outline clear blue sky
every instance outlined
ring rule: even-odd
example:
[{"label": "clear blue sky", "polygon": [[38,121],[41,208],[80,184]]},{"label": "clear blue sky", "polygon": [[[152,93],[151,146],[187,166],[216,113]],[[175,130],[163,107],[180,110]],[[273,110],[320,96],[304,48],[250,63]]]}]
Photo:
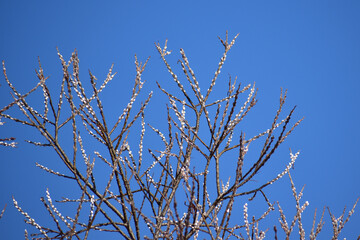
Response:
[{"label": "clear blue sky", "polygon": [[[284,166],[288,160],[289,146],[294,151],[301,150],[293,175],[299,190],[305,183],[304,199],[311,203],[303,216],[309,224],[305,227],[309,234],[314,209],[329,206],[338,217],[345,205],[351,207],[360,193],[360,173],[359,139],[360,131],[360,1],[318,1],[106,1],[65,1],[0,1],[0,59],[5,60],[9,77],[23,93],[36,84],[37,56],[41,59],[46,75],[50,75],[50,85],[56,86],[61,78],[61,66],[57,57],[56,46],[67,59],[76,47],[79,53],[82,80],[88,80],[88,68],[100,79],[104,78],[109,67],[113,63],[118,74],[108,91],[105,102],[115,108],[126,103],[114,101],[112,97],[126,101],[135,74],[134,65],[134,53],[144,62],[148,55],[152,57],[143,78],[147,80],[145,92],[153,89],[155,96],[147,114],[149,121],[154,122],[160,110],[156,107],[163,102],[154,82],[158,81],[171,88],[171,80],[159,58],[154,45],[158,40],[161,44],[168,38],[168,48],[173,51],[170,59],[176,66],[176,59],[180,57],[178,50],[182,47],[186,52],[202,86],[206,88],[215,70],[222,51],[222,46],[216,36],[224,36],[227,29],[231,37],[240,32],[237,42],[230,53],[218,84],[221,89],[221,79],[226,83],[228,73],[239,78],[244,84],[256,82],[258,89],[258,105],[252,114],[252,122],[249,127],[249,134],[255,134],[254,129],[264,130],[268,127],[276,110],[281,87],[288,89],[287,110],[297,104],[296,119],[305,116],[305,120],[275,156],[278,166]],[[7,124],[0,128],[1,138],[13,135],[18,138],[19,146],[15,149],[0,147],[0,208],[7,204],[5,215],[0,221],[0,239],[22,239],[24,228],[33,230],[22,221],[22,216],[13,208],[11,196],[15,196],[23,208],[42,224],[49,220],[39,199],[48,186],[54,198],[61,198],[61,187],[55,178],[35,167],[35,161],[58,168],[56,156],[52,152],[40,150],[26,144],[23,139],[41,140],[33,131],[5,120]],[[279,200],[292,216],[294,204],[288,182],[285,177],[272,187],[274,192],[271,201]],[[342,238],[354,239],[359,234],[360,204],[352,218],[343,231]],[[1,108],[11,100],[4,78],[0,77],[0,102]],[[326,217],[326,228],[318,239],[328,239],[331,231],[330,219]]]}]

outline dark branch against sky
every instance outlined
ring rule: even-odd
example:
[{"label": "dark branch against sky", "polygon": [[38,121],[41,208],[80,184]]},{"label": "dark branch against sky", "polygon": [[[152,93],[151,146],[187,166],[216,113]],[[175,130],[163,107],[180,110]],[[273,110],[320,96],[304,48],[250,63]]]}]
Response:
[{"label": "dark branch against sky", "polygon": [[[304,198],[310,202],[308,217],[310,223],[314,209],[329,205],[337,217],[346,204],[350,208],[360,194],[360,158],[358,154],[360,127],[359,96],[360,80],[360,1],[292,1],[230,1],[221,3],[217,1],[126,1],[109,1],[105,3],[92,1],[0,1],[0,59],[5,60],[8,76],[23,94],[37,84],[35,70],[39,56],[50,86],[57,86],[61,78],[61,64],[57,58],[56,46],[67,59],[76,48],[79,54],[82,79],[89,79],[87,68],[100,79],[104,79],[112,63],[117,74],[107,91],[104,103],[116,109],[122,108],[128,99],[135,74],[134,53],[143,62],[151,55],[144,77],[146,81],[146,92],[154,91],[154,96],[150,103],[147,115],[151,121],[162,123],[157,117],[167,111],[158,107],[162,104],[161,92],[156,88],[156,80],[171,88],[171,80],[158,55],[154,43],[159,41],[162,45],[168,38],[168,50],[172,50],[169,60],[175,65],[181,48],[185,50],[202,87],[208,86],[221,56],[222,46],[216,36],[224,36],[226,29],[232,37],[240,33],[217,83],[220,90],[226,89],[228,74],[235,76],[245,85],[256,82],[259,103],[253,113],[251,124],[246,125],[249,136],[268,128],[278,104],[278,97],[281,87],[288,90],[287,108],[297,105],[296,117],[305,119],[276,157],[274,167],[280,169],[288,163],[288,148],[301,151],[295,167],[294,179],[299,189],[305,183]],[[22,239],[24,226],[21,215],[12,206],[12,195],[31,213],[36,213],[43,207],[39,199],[49,189],[60,187],[55,178],[46,174],[35,166],[35,161],[62,170],[55,162],[56,155],[49,150],[40,151],[23,141],[24,135],[32,136],[34,141],[42,138],[21,126],[6,121],[6,125],[0,127],[1,138],[15,136],[19,143],[16,149],[0,148],[0,209],[7,203],[7,208],[0,222],[0,235],[6,239]],[[288,181],[274,187],[274,201],[278,199],[291,199],[283,205],[293,206]],[[357,234],[360,215],[357,211],[344,230],[342,235],[352,239]],[[3,77],[0,77],[0,98],[1,108],[12,100]],[[322,238],[332,233],[323,231]]]}]

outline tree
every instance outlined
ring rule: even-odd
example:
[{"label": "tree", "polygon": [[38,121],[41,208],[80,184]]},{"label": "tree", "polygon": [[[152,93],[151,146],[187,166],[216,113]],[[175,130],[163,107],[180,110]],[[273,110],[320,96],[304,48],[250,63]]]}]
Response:
[{"label": "tree", "polygon": [[[303,119],[290,124],[295,107],[281,120],[281,115],[287,95],[286,91],[281,91],[279,106],[270,128],[250,138],[238,129],[239,125],[256,104],[257,90],[254,83],[244,86],[229,77],[227,94],[212,102],[210,98],[225,60],[238,35],[229,41],[227,32],[224,40],[220,38],[224,51],[214,76],[205,92],[201,92],[199,83],[184,50],[180,49],[180,64],[188,86],[184,86],[166,59],[171,52],[167,50],[167,41],[163,47],[156,43],[156,49],[181,94],[174,94],[157,83],[160,90],[168,97],[166,130],[146,122],[146,109],[152,96],[152,91],[136,109],[135,102],[140,96],[144,83],[142,76],[149,59],[143,64],[135,57],[136,76],[130,99],[123,111],[113,124],[109,121],[101,100],[102,91],[115,76],[111,67],[104,82],[99,86],[96,78],[89,70],[91,93],[86,90],[86,83],[80,82],[78,53],[74,52],[67,62],[58,51],[63,70],[59,98],[54,97],[48,86],[40,61],[37,72],[38,84],[26,94],[22,94],[11,84],[3,61],[4,77],[13,94],[14,101],[0,110],[1,117],[35,128],[44,138],[43,142],[27,141],[35,146],[52,148],[68,169],[67,173],[60,173],[36,162],[38,167],[53,175],[70,180],[78,187],[78,199],[63,198],[59,203],[78,203],[73,216],[64,216],[55,206],[49,192],[41,200],[54,224],[50,226],[38,223],[13,199],[14,205],[25,218],[27,222],[38,230],[29,236],[25,229],[25,238],[46,239],[87,239],[92,231],[115,232],[125,239],[188,239],[192,238],[223,239],[235,238],[242,239],[263,239],[270,234],[260,228],[258,224],[277,208],[280,215],[280,226],[288,240],[297,224],[300,239],[306,239],[301,217],[309,202],[300,203],[303,190],[297,192],[290,173],[299,154],[290,152],[290,161],[281,173],[275,174],[273,178],[254,187],[249,184],[271,160],[273,154]],[[289,224],[279,203],[272,203],[264,190],[284,176],[288,174],[296,204],[296,214]],[[247,202],[242,207],[244,223],[234,222],[233,218],[235,209],[239,209],[239,200],[243,197],[252,201],[255,197],[262,198],[268,209],[260,216],[249,219]],[[338,219],[328,210],[331,217],[334,232],[333,239],[337,239],[340,232],[354,211],[357,201],[344,220],[346,209]],[[43,113],[28,103],[27,96],[41,88],[44,98]],[[146,133],[150,130],[159,137],[163,145],[156,150],[144,147]],[[261,139],[265,139],[256,160],[247,159],[248,147]],[[230,152],[236,152],[237,158],[231,160],[235,166],[232,172],[222,172],[225,155]],[[320,219],[316,224],[316,211],[309,238],[315,239],[323,227],[324,210]],[[10,115],[5,112],[16,105],[22,111],[23,119]],[[89,150],[86,146],[84,134],[96,140]],[[64,137],[68,142],[68,130],[72,136],[72,148],[64,147]],[[107,167],[107,173],[95,171],[95,166]],[[131,134],[138,136],[138,143],[129,140]],[[242,104],[240,99],[243,94],[248,94]],[[277,229],[274,225],[274,235],[277,240]],[[102,183],[106,176],[107,181]]]}]

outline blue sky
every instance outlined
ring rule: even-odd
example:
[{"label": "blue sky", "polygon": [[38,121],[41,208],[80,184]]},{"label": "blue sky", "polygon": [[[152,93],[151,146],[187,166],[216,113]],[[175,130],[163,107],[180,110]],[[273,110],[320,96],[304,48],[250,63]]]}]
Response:
[{"label": "blue sky", "polygon": [[[105,1],[60,1],[0,1],[0,59],[5,60],[8,76],[23,93],[36,84],[37,57],[40,57],[46,75],[50,75],[49,85],[56,87],[61,78],[61,66],[57,56],[56,46],[67,59],[76,48],[79,54],[81,74],[84,81],[88,79],[87,69],[91,70],[99,79],[103,79],[112,63],[117,74],[104,99],[104,103],[109,105],[110,112],[127,100],[135,73],[134,53],[143,61],[152,56],[143,77],[146,81],[145,93],[153,90],[155,95],[148,109],[148,121],[163,123],[157,118],[165,108],[156,107],[164,104],[160,91],[156,87],[156,80],[169,88],[175,87],[158,55],[154,43],[159,41],[162,45],[168,38],[168,49],[173,50],[169,61],[175,65],[180,55],[178,49],[184,48],[203,89],[207,87],[212,77],[223,50],[217,36],[223,37],[228,29],[230,37],[240,33],[235,45],[230,52],[217,87],[226,87],[228,73],[236,77],[245,84],[256,82],[259,102],[251,116],[251,121],[244,130],[250,135],[267,128],[271,123],[277,107],[281,87],[288,90],[287,111],[297,104],[296,119],[305,116],[305,120],[281,148],[276,156],[279,166],[284,166],[288,160],[289,148],[294,151],[302,150],[292,175],[299,189],[306,184],[303,198],[311,203],[303,217],[310,223],[315,209],[327,206],[338,216],[346,204],[349,209],[360,195],[360,158],[358,153],[360,128],[359,96],[360,80],[360,1],[302,1]],[[47,186],[56,198],[61,198],[61,185],[55,179],[35,167],[35,161],[58,167],[55,154],[47,150],[42,151],[26,144],[23,140],[31,138],[40,139],[33,131],[7,121],[6,125],[0,128],[1,137],[16,136],[20,145],[15,149],[0,147],[0,207],[8,205],[5,215],[0,221],[0,235],[6,239],[21,239],[25,225],[22,217],[12,206],[11,196],[15,196],[23,208],[40,221],[47,221],[39,197],[44,196]],[[272,201],[278,200],[289,209],[294,206],[288,180],[284,178],[272,187]],[[359,234],[360,210],[359,205],[350,221],[345,227],[342,236],[352,240]],[[1,76],[0,98],[1,108],[11,100],[5,81]],[[331,224],[327,216],[325,228],[319,238],[327,240],[331,232]],[[272,169],[270,164],[266,174],[270,174]]]}]

